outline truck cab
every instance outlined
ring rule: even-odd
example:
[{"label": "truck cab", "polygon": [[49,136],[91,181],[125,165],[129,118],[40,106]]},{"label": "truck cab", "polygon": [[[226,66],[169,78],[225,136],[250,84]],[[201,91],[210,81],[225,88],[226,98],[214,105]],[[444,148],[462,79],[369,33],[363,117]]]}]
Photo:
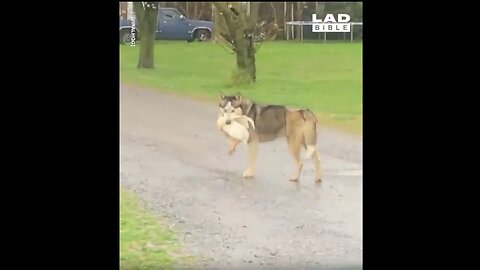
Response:
[{"label": "truck cab", "polygon": [[[211,39],[213,28],[213,22],[207,21],[188,19],[175,8],[160,8],[158,11],[157,25],[155,38],[158,40],[185,40],[189,42],[196,40],[201,41],[205,41]],[[120,43],[129,43],[133,32],[136,40],[139,40],[138,20],[135,21],[135,27],[132,26],[132,20],[120,20]]]}]

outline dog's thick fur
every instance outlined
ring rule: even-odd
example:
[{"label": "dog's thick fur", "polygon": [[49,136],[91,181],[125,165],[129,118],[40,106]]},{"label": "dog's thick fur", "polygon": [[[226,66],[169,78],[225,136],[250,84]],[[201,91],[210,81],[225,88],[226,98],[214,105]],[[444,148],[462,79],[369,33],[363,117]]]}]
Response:
[{"label": "dog's thick fur", "polygon": [[229,111],[241,115],[245,115],[251,118],[255,125],[255,129],[250,130],[250,134],[248,142],[248,151],[249,155],[247,168],[243,174],[245,178],[253,177],[255,172],[255,165],[258,148],[259,143],[271,141],[281,137],[286,137],[290,153],[294,159],[296,167],[293,175],[289,180],[296,181],[299,179],[303,166],[300,156],[302,145],[306,151],[305,158],[311,158],[315,168],[315,181],[321,181],[322,175],[319,156],[316,146],[317,135],[316,126],[318,122],[314,114],[307,109],[291,108],[279,105],[261,105],[243,97],[239,94],[231,96],[227,96],[221,93],[219,108],[219,112],[222,113]]}]

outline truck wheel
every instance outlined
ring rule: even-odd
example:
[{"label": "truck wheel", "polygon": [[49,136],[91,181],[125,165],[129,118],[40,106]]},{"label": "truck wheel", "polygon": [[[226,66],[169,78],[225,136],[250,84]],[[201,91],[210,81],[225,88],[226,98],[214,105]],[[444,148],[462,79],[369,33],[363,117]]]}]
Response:
[{"label": "truck wheel", "polygon": [[[128,44],[130,43],[132,38],[132,34],[130,29],[122,29],[120,32],[120,43],[123,44]],[[137,31],[138,30],[134,30],[135,41],[138,41],[139,39]]]},{"label": "truck wheel", "polygon": [[201,42],[202,41],[206,41],[210,40],[211,36],[211,34],[209,30],[203,29],[198,29],[200,30],[196,30],[194,35],[194,39]]},{"label": "truck wheel", "polygon": [[120,33],[120,44],[127,44],[131,42],[131,31],[129,30],[121,30]]}]

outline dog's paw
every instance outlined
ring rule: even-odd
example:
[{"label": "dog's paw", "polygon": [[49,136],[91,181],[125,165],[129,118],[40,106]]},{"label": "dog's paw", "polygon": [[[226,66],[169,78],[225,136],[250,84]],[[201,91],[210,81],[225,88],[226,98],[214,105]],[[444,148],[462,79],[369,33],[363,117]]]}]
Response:
[{"label": "dog's paw", "polygon": [[250,178],[254,176],[254,171],[250,169],[249,169],[245,170],[245,171],[242,176],[245,178]]},{"label": "dog's paw", "polygon": [[298,181],[299,179],[299,177],[297,176],[293,176],[288,179],[291,181]]},{"label": "dog's paw", "polygon": [[228,155],[232,155],[236,150],[236,148],[233,148],[228,150]]}]

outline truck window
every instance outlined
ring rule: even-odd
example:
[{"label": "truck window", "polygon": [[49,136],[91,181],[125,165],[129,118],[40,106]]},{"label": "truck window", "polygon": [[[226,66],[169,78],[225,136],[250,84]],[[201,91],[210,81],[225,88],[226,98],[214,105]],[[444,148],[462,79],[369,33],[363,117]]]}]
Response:
[{"label": "truck window", "polygon": [[181,16],[180,15],[177,11],[174,10],[169,9],[161,11],[163,12],[163,19],[166,20],[170,20],[177,19]]}]

